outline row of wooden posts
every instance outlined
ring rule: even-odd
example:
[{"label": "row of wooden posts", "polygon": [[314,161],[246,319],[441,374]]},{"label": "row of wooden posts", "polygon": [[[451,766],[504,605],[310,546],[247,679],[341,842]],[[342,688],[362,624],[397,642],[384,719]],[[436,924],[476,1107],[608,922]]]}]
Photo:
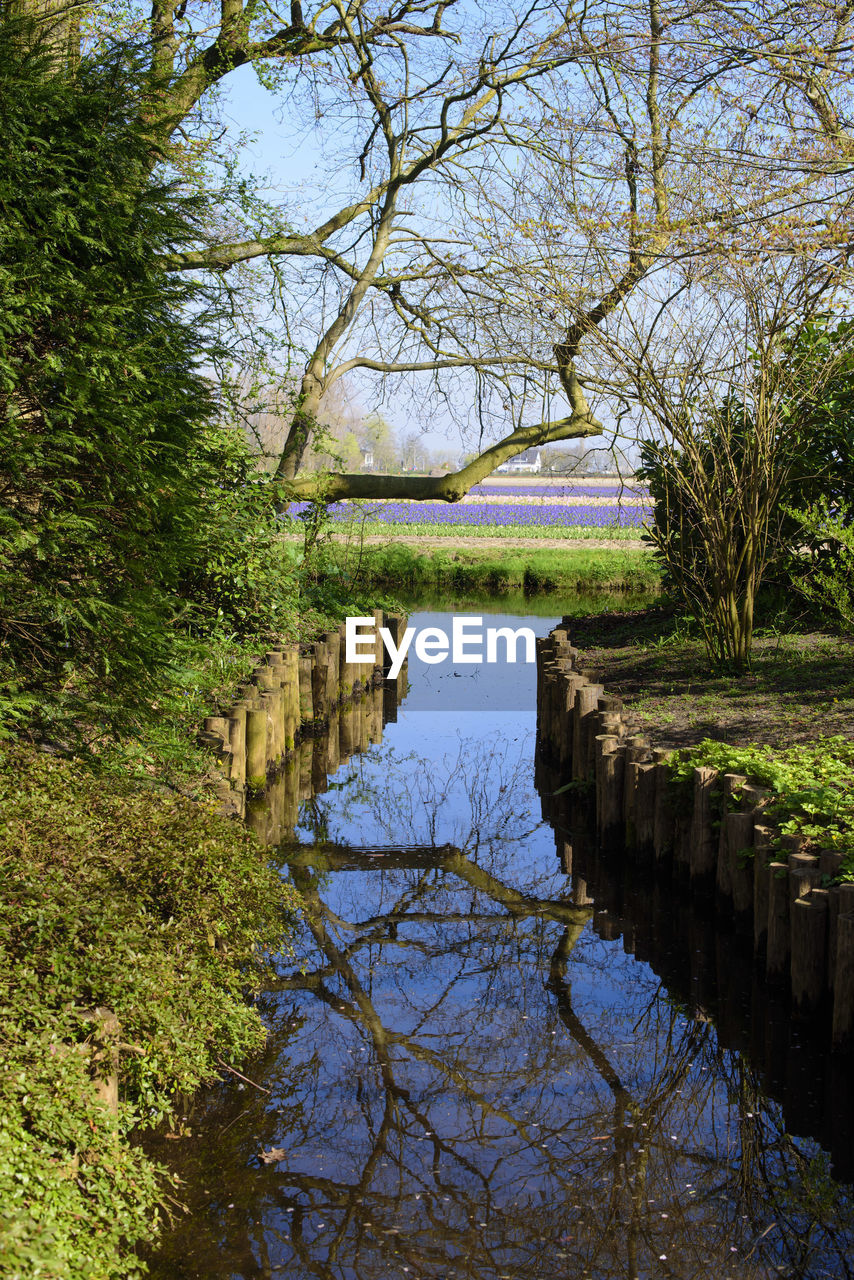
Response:
[{"label": "row of wooden posts", "polygon": [[[199,740],[215,748],[224,775],[219,794],[226,808],[239,812],[266,844],[275,844],[294,830],[301,801],[326,789],[328,775],[372,742],[381,741],[384,722],[396,716],[396,705],[405,688],[405,666],[393,689],[381,687],[387,664],[378,627],[385,626],[399,645],[406,623],[404,616],[374,611],[377,640],[373,665],[346,662],[343,625],[301,650],[297,645],[269,650],[224,716],[207,717]],[[90,1056],[90,1070],[98,1098],[117,1116],[119,1089],[118,1019],[110,1009],[99,1007],[82,1015],[93,1024],[92,1041],[81,1046]],[[256,801],[245,804],[246,792],[259,794]]]},{"label": "row of wooden posts", "polygon": [[817,1139],[831,1155],[833,1177],[842,1182],[854,1182],[854,1092],[851,1087],[851,1063],[847,1055],[827,1053],[824,1035],[807,1034],[791,1019],[788,989],[768,982],[763,969],[753,964],[753,936],[734,932],[685,893],[675,892],[669,877],[650,875],[648,868],[625,857],[622,850],[598,848],[594,833],[584,823],[584,800],[562,790],[558,770],[538,757],[536,779],[545,818],[553,827],[556,853],[564,873],[571,876],[572,902],[593,905],[592,931],[610,944],[620,943],[624,952],[649,965],[676,1003],[698,1025],[714,1019],[718,1047],[746,1054],[765,1095],[780,1104],[786,1133]]},{"label": "row of wooden posts", "polygon": [[832,885],[842,859],[838,851],[808,849],[801,835],[782,835],[768,818],[767,792],[744,776],[705,767],[694,768],[688,795],[673,784],[669,748],[651,748],[648,739],[628,728],[621,699],[607,694],[592,673],[581,670],[566,622],[537,643],[538,696],[538,738],[541,750],[563,781],[594,790],[596,829],[600,845],[623,848],[627,857],[666,873],[741,931],[752,933],[755,958],[771,982],[789,985],[795,1014],[806,1019],[830,1010],[834,1048],[854,1049],[854,885]]},{"label": "row of wooden posts", "polygon": [[381,680],[386,666],[385,653],[379,629],[384,625],[398,644],[405,629],[405,617],[374,610],[376,642],[373,664],[347,662],[343,622],[338,629],[326,632],[310,646],[291,645],[269,650],[246,684],[238,689],[236,701],[221,715],[206,718],[200,740],[217,750],[224,779],[221,785],[222,799],[227,801],[231,792],[260,791],[296,748],[301,736],[326,724],[335,708]]},{"label": "row of wooden posts", "polygon": [[264,845],[273,847],[293,838],[302,803],[328,790],[328,779],[349,762],[350,758],[382,742],[385,724],[396,719],[398,699],[404,695],[406,674],[404,669],[396,680],[374,683],[333,710],[322,726],[315,726],[311,735],[305,734],[293,753],[277,771],[263,791],[246,795],[243,805],[238,792],[230,791],[231,806],[237,815],[243,817]]}]

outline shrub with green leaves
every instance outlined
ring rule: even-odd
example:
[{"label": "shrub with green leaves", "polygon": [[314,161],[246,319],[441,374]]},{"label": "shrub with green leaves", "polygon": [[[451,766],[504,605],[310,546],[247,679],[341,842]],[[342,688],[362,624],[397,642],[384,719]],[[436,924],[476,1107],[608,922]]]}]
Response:
[{"label": "shrub with green leaves", "polygon": [[[164,1182],[126,1138],[133,1126],[153,1124],[170,1113],[176,1097],[215,1077],[220,1059],[233,1065],[262,1045],[265,1031],[247,996],[263,982],[269,957],[287,947],[299,898],[271,867],[253,835],[237,824],[175,794],[154,793],[100,778],[67,761],[19,746],[4,748],[0,762],[0,1055],[0,1245],[6,1276],[103,1278],[136,1274],[131,1243],[156,1231]],[[100,1005],[111,1009],[119,1020],[121,1096],[117,1134],[94,1095],[81,1047],[93,1038],[88,1012]]]},{"label": "shrub with green leaves", "polygon": [[299,588],[297,551],[282,538],[283,522],[276,510],[281,494],[278,482],[261,472],[242,431],[211,426],[201,432],[194,446],[199,473],[201,508],[200,534],[195,552],[183,571],[178,588],[181,599],[187,606],[186,624],[197,632],[223,631],[241,638],[294,637],[296,632]]},{"label": "shrub with green leaves", "polygon": [[854,741],[839,735],[819,737],[815,742],[798,744],[782,749],[761,745],[738,747],[707,739],[695,746],[677,751],[670,761],[671,779],[675,785],[688,785],[693,769],[700,765],[744,775],[753,782],[769,789],[768,812],[783,833],[799,833],[822,848],[835,849],[844,855],[843,876],[854,880]]}]

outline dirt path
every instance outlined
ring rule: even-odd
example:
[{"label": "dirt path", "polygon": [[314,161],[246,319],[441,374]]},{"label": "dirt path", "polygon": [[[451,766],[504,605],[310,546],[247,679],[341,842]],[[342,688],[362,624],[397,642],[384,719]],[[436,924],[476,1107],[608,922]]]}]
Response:
[{"label": "dirt path", "polygon": [[666,613],[655,610],[576,619],[569,627],[574,643],[580,647],[584,669],[594,672],[609,693],[623,697],[633,726],[648,735],[655,746],[690,746],[707,737],[737,745],[763,743],[781,746],[814,741],[819,734],[854,736],[854,636],[835,636],[822,633],[764,636],[754,640],[754,670],[741,676],[711,675],[701,641],[675,640]]}]

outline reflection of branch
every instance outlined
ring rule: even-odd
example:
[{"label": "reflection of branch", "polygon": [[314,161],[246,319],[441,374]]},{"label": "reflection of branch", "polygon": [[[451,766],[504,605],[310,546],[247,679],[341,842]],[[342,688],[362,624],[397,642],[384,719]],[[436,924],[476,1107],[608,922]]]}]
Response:
[{"label": "reflection of branch", "polygon": [[473,862],[457,849],[441,858],[441,867],[462,879],[474,888],[507,908],[513,916],[539,915],[560,922],[581,927],[591,916],[593,908],[577,907],[560,901],[529,897],[505,885],[482,867]]},{"label": "reflection of branch", "polygon": [[[390,1045],[401,1047],[414,1059],[428,1064],[478,1107],[483,1115],[499,1118],[519,1135],[532,1148],[538,1145],[537,1136],[529,1131],[526,1122],[513,1116],[507,1109],[495,1105],[473,1087],[465,1074],[408,1035],[385,1028],[357,977],[344,951],[339,950],[331,940],[324,922],[327,911],[318,894],[311,877],[296,868],[295,875],[297,886],[312,908],[308,916],[310,929],[318,944],[332,964],[323,973],[338,972],[354,996],[350,1003],[324,985],[319,972],[301,979],[295,977],[285,980],[289,986],[305,985],[338,1014],[365,1026],[373,1042],[387,1097],[400,1101],[419,1123],[430,1138],[434,1149],[434,1178],[439,1181],[438,1155],[443,1151],[483,1184],[485,1194],[489,1197],[489,1181],[478,1167],[441,1139],[427,1117],[416,1108],[409,1091],[398,1086],[394,1079],[389,1056]],[[476,877],[479,887],[486,884],[516,905],[514,914],[529,915],[536,913],[535,900],[516,894],[480,868],[475,867],[462,855],[455,852],[450,859],[453,864],[478,873]],[[590,909],[571,908],[574,915],[586,921],[591,913]],[[546,912],[563,909],[563,904],[545,901],[543,905]],[[564,1181],[550,1154],[548,1159],[554,1173]],[[580,935],[584,923],[574,925],[574,939]]]},{"label": "reflection of branch", "polygon": [[[488,1187],[485,1177],[475,1165],[441,1140],[436,1132],[430,1128],[428,1119],[417,1111],[408,1091],[395,1083],[388,1048],[389,1044],[399,1042],[401,1038],[387,1031],[347,958],[335,945],[330,938],[323,919],[325,908],[310,877],[295,872],[296,885],[314,910],[307,917],[310,929],[318,944],[351,991],[356,1007],[350,1006],[319,983],[315,989],[317,994],[339,1012],[343,1012],[353,1020],[360,1020],[371,1036],[387,1096],[386,1113],[400,1100],[423,1126],[426,1134],[431,1135],[436,1156],[443,1151]],[[384,1114],[382,1133],[386,1132],[386,1114]]]}]

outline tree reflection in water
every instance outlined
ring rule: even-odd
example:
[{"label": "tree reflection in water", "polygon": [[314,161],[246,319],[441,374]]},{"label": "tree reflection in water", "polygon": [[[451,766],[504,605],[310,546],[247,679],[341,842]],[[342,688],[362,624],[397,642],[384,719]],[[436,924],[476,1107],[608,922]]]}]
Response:
[{"label": "tree reflection in water", "polygon": [[559,868],[531,786],[532,741],[488,737],[447,742],[434,756],[382,746],[349,761],[347,782],[302,807],[301,843],[279,849],[308,904],[301,960],[262,1000],[272,1033],[266,1059],[249,1071],[272,1095],[244,1089],[213,1100],[199,1136],[176,1144],[193,1214],[185,1231],[178,1226],[152,1269],[157,1276],[264,1276],[378,1279],[404,1277],[535,1280],[540,1277],[839,1277],[851,1275],[852,1214],[848,1192],[833,1182],[816,1144],[791,1138],[743,1059],[718,1047],[713,1025],[670,998],[650,968],[594,935],[588,924],[592,911]]}]

